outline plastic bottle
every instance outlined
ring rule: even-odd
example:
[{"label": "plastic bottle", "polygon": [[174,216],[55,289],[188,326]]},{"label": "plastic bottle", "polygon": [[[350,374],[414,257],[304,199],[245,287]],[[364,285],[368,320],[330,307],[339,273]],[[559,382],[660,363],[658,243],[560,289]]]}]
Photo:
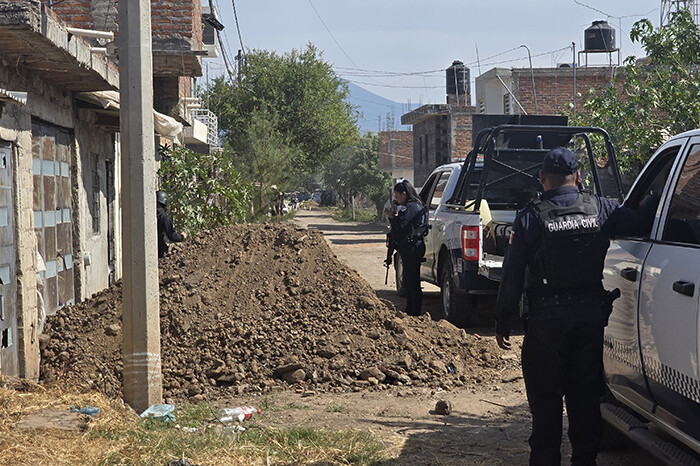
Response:
[{"label": "plastic bottle", "polygon": [[255,413],[259,414],[262,412],[261,410],[251,406],[242,406],[234,408],[226,408],[220,409],[218,413],[218,417],[221,422],[226,423],[232,422],[237,420],[239,422],[250,419]]}]

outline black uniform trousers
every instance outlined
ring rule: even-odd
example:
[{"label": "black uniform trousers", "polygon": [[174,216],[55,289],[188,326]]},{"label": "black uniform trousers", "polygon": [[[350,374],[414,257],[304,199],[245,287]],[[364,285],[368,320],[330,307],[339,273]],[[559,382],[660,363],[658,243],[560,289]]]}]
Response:
[{"label": "black uniform trousers", "polygon": [[399,253],[401,257],[403,269],[403,279],[407,294],[407,299],[406,312],[408,315],[417,316],[421,315],[421,311],[423,295],[421,287],[420,274],[420,265],[426,250],[425,245],[423,241],[406,243],[399,248]]},{"label": "black uniform trousers", "polygon": [[533,428],[529,443],[531,448],[530,465],[561,465],[560,447],[562,438],[562,398],[565,398],[569,424],[568,434],[572,447],[572,465],[594,465],[602,434],[602,423],[599,404],[603,385],[603,367],[602,360],[604,324],[600,305],[557,305],[539,309],[531,303],[530,316],[527,321],[522,353],[522,366],[530,410],[533,418]]}]

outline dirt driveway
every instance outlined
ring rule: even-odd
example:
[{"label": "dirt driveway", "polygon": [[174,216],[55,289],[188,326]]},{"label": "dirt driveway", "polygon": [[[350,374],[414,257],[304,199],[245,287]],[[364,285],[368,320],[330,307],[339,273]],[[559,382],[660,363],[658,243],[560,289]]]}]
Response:
[{"label": "dirt driveway", "polygon": [[[322,394],[306,398],[291,393],[276,395],[272,402],[278,408],[286,406],[291,409],[279,409],[275,415],[275,419],[293,423],[323,427],[349,427],[371,430],[394,448],[395,457],[387,465],[431,464],[450,465],[505,464],[527,464],[530,419],[522,377],[505,376],[501,384],[485,386],[481,384],[440,392],[424,389],[398,388],[394,391],[353,393],[341,395]],[[358,271],[371,285],[380,297],[391,302],[400,310],[406,302],[394,292],[393,268],[385,286],[385,270],[382,263],[386,252],[384,244],[386,227],[380,224],[340,223],[333,221],[326,210],[299,210],[295,220],[300,225],[322,231],[338,259]],[[601,453],[598,462],[602,465],[629,466],[641,464],[650,465],[656,464],[646,453],[634,447]],[[440,306],[439,288],[424,284],[424,309],[431,313]],[[430,413],[438,399],[447,399],[453,404],[453,413],[448,416],[437,416]],[[471,329],[467,332],[477,333],[485,338],[493,338],[493,331],[489,328]],[[565,437],[563,444],[564,463],[568,463],[570,445]],[[522,335],[513,337],[516,347],[522,344]]]}]

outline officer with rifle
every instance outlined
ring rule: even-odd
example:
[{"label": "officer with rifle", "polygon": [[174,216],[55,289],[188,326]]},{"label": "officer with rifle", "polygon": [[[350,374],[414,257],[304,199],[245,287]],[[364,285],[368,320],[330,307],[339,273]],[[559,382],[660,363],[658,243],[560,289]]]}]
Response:
[{"label": "officer with rifle", "polygon": [[422,292],[420,280],[420,265],[426,250],[424,240],[428,230],[428,212],[413,186],[406,180],[400,180],[393,188],[395,204],[395,209],[384,209],[391,226],[391,230],[387,236],[387,257],[385,261],[387,268],[387,275],[394,249],[398,252],[401,258],[403,269],[403,282],[406,288],[407,296],[406,314],[416,316],[421,315],[422,297]]},{"label": "officer with rifle", "polygon": [[546,153],[539,176],[544,193],[516,216],[504,264],[496,311],[496,341],[503,350],[512,348],[509,339],[511,318],[516,312],[524,289],[529,306],[522,350],[522,365],[532,422],[530,465],[560,465],[561,452],[563,397],[566,401],[569,424],[568,434],[572,447],[572,465],[595,465],[602,432],[602,423],[599,405],[603,386],[603,332],[614,299],[620,291],[606,292],[601,284],[604,259],[612,236],[641,234],[650,231],[658,198],[634,211],[605,198],[581,192],[577,158],[569,149],[558,147]]}]

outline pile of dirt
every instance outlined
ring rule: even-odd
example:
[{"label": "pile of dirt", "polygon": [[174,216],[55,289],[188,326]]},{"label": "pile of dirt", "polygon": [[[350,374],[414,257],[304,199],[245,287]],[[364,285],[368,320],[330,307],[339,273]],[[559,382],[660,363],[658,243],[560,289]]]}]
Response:
[{"label": "pile of dirt", "polygon": [[[519,367],[515,355],[500,356],[494,341],[469,334],[445,321],[432,321],[429,316],[409,317],[388,307],[380,301],[364,279],[336,259],[321,233],[284,224],[268,225],[240,225],[209,232],[183,244],[160,262],[160,297],[162,364],[164,396],[173,400],[211,398],[248,392],[264,392],[288,386],[319,391],[378,390],[394,385],[449,387],[500,380]],[[41,341],[41,380],[69,379],[90,385],[113,395],[121,391],[122,364],[121,355],[121,288],[117,285],[78,305],[64,309],[48,319]]]}]

